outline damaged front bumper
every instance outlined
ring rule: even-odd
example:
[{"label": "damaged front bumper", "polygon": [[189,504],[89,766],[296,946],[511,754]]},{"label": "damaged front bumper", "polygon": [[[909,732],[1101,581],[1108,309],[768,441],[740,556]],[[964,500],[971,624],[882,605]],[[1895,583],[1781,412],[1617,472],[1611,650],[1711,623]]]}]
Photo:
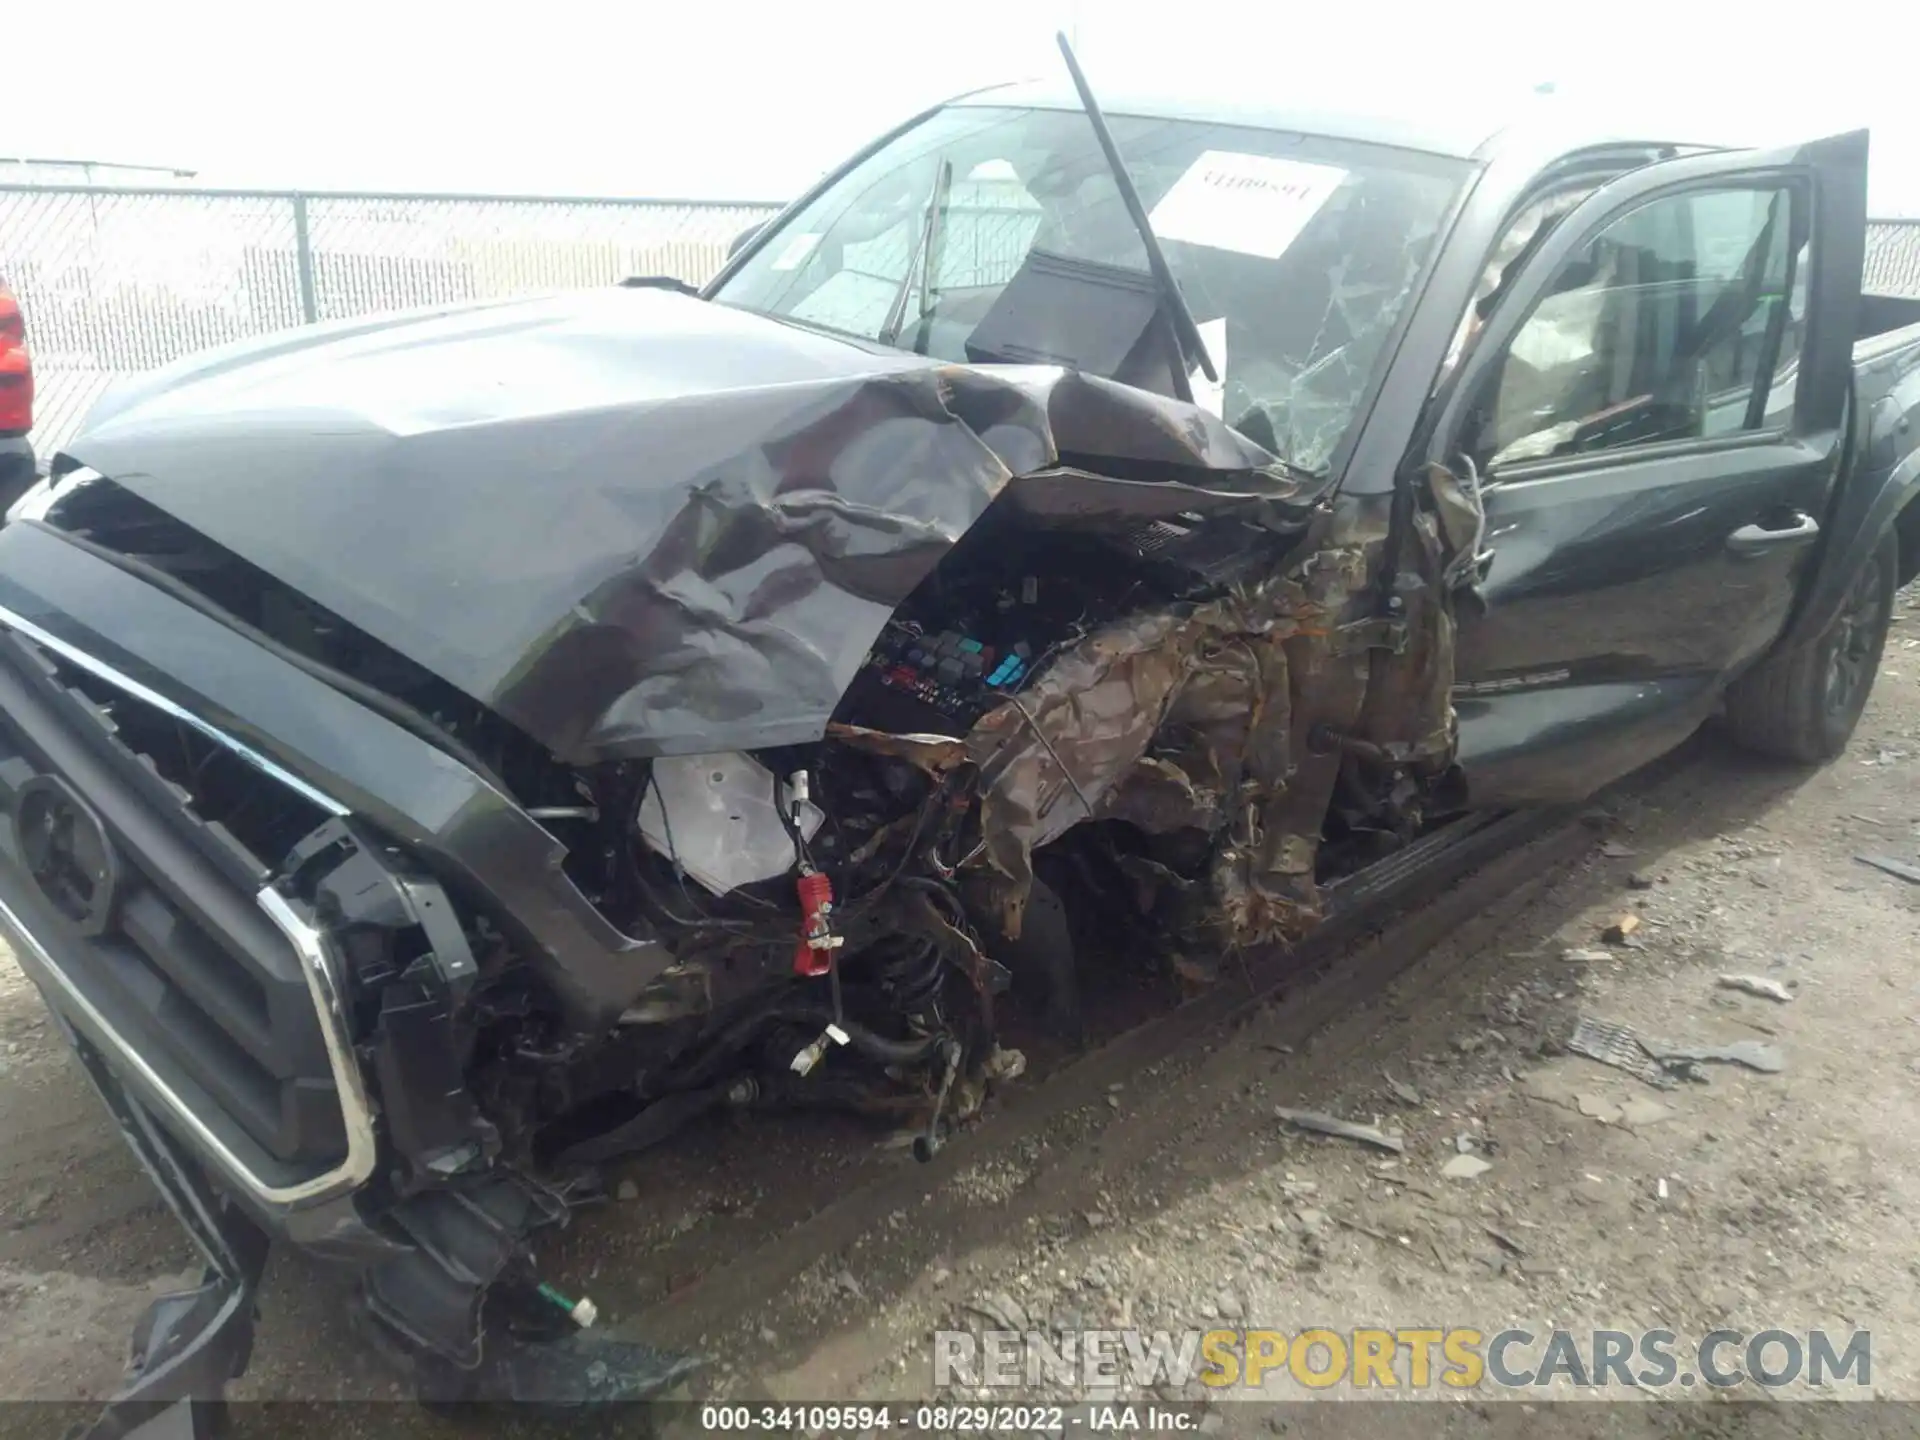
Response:
[{"label": "damaged front bumper", "polygon": [[[370,1176],[374,1158],[372,1123],[363,1090],[343,1087],[355,1108],[349,1131],[359,1138],[340,1164],[311,1179],[279,1186],[259,1176],[184,1097],[179,1077],[170,1077],[125,1039],[85,988],[86,962],[67,941],[73,927],[35,883],[33,838],[21,836],[18,805],[0,874],[0,926],[22,971],[34,982],[131,1149],[187,1231],[204,1263],[203,1282],[192,1290],[164,1296],[150,1304],[134,1329],[123,1386],[88,1434],[103,1440],[124,1436],[163,1440],[212,1434],[211,1404],[220,1400],[227,1382],[245,1371],[252,1351],[256,1296],[270,1240],[268,1214],[286,1231],[319,1235],[328,1200],[347,1196]],[[326,963],[310,932],[287,910],[283,917],[300,931],[320,984]],[[208,1166],[217,1164],[227,1193],[247,1193],[253,1209],[240,1206],[208,1182]],[[118,862],[100,851],[102,876]],[[347,1069],[357,1074],[349,1051],[341,1051]]]},{"label": "damaged front bumper", "polygon": [[[121,1081],[92,1042],[73,1028],[63,1009],[48,1001],[81,1063],[140,1162],[188,1232],[206,1265],[200,1286],[152,1301],[134,1328],[123,1386],[85,1435],[86,1440],[205,1440],[217,1433],[216,1406],[227,1382],[245,1372],[251,1356],[256,1316],[255,1301],[269,1245],[267,1230],[212,1192],[194,1162]],[[7,921],[17,954],[35,948],[9,915]]]},{"label": "damaged front bumper", "polygon": [[[128,1047],[37,935],[60,929],[32,897],[20,893],[20,871],[0,863],[0,927],[143,1168],[188,1232],[205,1265],[199,1286],[154,1300],[133,1329],[123,1385],[85,1435],[88,1440],[211,1440],[227,1383],[245,1372],[252,1354],[260,1281],[270,1243],[278,1233],[325,1257],[363,1262],[365,1307],[378,1336],[412,1372],[422,1399],[564,1406],[646,1398],[674,1384],[697,1367],[694,1358],[548,1324],[544,1333],[507,1321],[481,1352],[480,1308],[492,1286],[524,1259],[525,1240],[537,1225],[565,1220],[564,1206],[548,1193],[508,1175],[389,1211],[393,1234],[366,1224],[356,1201],[370,1171],[374,1140],[369,1121],[365,1167],[355,1158],[299,1186],[270,1186],[248,1170],[142,1055]],[[471,1354],[445,1354],[444,1334],[472,1334]],[[220,1158],[234,1165],[220,1190],[209,1182],[206,1164]],[[318,943],[309,947],[322,969],[331,967]]]},{"label": "damaged front bumper", "polygon": [[[228,1381],[245,1370],[252,1349],[256,1294],[268,1245],[276,1237],[361,1271],[367,1310],[385,1325],[425,1397],[565,1403],[640,1398],[674,1382],[693,1361],[557,1326],[531,1277],[530,1233],[537,1224],[566,1218],[564,1204],[511,1176],[449,1174],[445,1190],[391,1194],[391,1177],[417,1157],[401,1154],[410,1095],[389,1096],[378,1133],[369,1085],[382,1052],[374,1045],[365,1064],[348,1025],[346,953],[313,916],[312,900],[285,894],[231,836],[197,820],[182,794],[121,742],[111,707],[91,702],[71,683],[82,672],[132,705],[171,706],[139,679],[15,612],[0,619],[0,924],[22,971],[33,980],[133,1149],[203,1255],[206,1276],[198,1288],[154,1302],[135,1331],[125,1384],[92,1433],[151,1438],[204,1434]],[[506,1277],[540,1326],[504,1314],[484,1353],[463,1353],[487,1290]],[[459,1212],[449,1224],[430,1207],[442,1199]]]}]

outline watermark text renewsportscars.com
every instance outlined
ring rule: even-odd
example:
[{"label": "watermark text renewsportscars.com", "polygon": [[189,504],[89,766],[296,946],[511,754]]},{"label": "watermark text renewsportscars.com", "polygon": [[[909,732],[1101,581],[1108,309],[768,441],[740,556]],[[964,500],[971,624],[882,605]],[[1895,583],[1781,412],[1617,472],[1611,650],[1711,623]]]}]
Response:
[{"label": "watermark text renewsportscars.com", "polygon": [[1670,1330],[1535,1330],[1518,1327],[1489,1331],[1468,1327],[1278,1329],[1014,1331],[935,1331],[934,1383],[980,1390],[1030,1391],[1041,1386],[1091,1390],[1198,1384],[1217,1392],[1321,1391],[1342,1386],[1364,1391],[1577,1388],[1613,1389],[1839,1387],[1863,1389],[1872,1385],[1871,1332],[1717,1329],[1690,1340]]}]

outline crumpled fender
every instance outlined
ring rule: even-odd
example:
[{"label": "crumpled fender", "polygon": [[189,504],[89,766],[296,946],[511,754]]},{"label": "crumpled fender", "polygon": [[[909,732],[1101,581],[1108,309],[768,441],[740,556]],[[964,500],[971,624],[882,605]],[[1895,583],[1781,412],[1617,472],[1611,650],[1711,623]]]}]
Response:
[{"label": "crumpled fender", "polygon": [[965,739],[965,756],[979,768],[981,829],[992,902],[1005,933],[1016,937],[1033,878],[1032,853],[1086,819],[1123,820],[1151,833],[1190,828],[1216,834],[1208,923],[1222,944],[1245,945],[1297,938],[1322,916],[1315,870],[1321,833],[1343,757],[1352,753],[1430,779],[1451,763],[1457,738],[1451,702],[1454,644],[1449,577],[1478,529],[1456,512],[1477,507],[1476,498],[1429,488],[1396,523],[1388,497],[1341,497],[1315,522],[1282,572],[1210,602],[1136,614],[1103,627],[1060,656],[1034,684],[983,716]]},{"label": "crumpled fender", "polygon": [[[815,741],[892,611],[1010,485],[1064,461],[1149,493],[1187,490],[1237,499],[1279,528],[1296,528],[1324,489],[1194,405],[1051,367],[948,365],[662,291],[624,289],[361,324],[187,362],[110,398],[69,448],[70,458],[123,485],[512,721],[567,763]],[[1113,487],[1089,504],[1111,507],[1124,492]]]}]

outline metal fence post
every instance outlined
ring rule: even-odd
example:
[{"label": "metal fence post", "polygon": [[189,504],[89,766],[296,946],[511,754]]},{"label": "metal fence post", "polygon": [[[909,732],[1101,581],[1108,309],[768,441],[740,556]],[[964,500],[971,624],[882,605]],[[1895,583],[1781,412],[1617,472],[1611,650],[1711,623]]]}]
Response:
[{"label": "metal fence post", "polygon": [[296,192],[292,197],[297,276],[301,311],[304,322],[312,323],[318,320],[315,291],[313,258],[308,219],[307,196]]}]

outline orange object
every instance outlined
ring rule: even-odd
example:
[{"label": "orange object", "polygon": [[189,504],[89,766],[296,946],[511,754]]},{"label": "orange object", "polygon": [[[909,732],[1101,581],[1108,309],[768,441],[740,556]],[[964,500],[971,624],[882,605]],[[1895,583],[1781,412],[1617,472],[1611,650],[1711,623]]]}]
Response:
[{"label": "orange object", "polygon": [[34,377],[30,358],[26,349],[24,321],[17,300],[6,286],[0,284],[0,434],[26,433],[33,428]]}]

